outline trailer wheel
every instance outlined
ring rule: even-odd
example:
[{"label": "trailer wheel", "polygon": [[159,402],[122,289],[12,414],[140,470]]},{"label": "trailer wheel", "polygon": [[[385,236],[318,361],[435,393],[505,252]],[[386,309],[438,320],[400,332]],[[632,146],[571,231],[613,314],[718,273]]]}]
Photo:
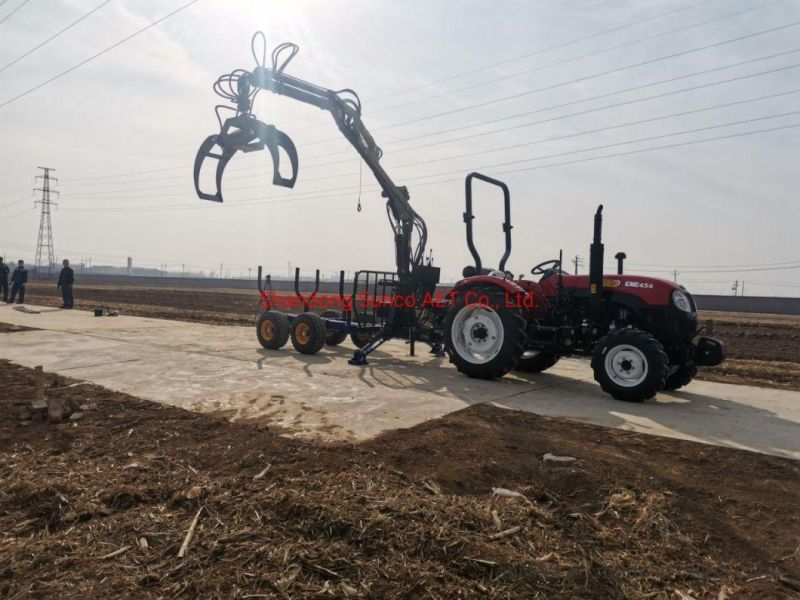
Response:
[{"label": "trailer wheel", "polygon": [[[347,337],[347,333],[333,330],[328,330],[325,342],[327,345],[336,346],[342,343]],[[323,319],[327,318],[330,319],[343,320],[343,313],[337,310],[330,309],[322,312],[320,315]]]},{"label": "trailer wheel", "polygon": [[555,365],[561,356],[553,353],[541,350],[530,350],[523,353],[515,368],[516,371],[531,373],[536,373],[544,371]]},{"label": "trailer wheel", "polygon": [[449,309],[445,321],[445,344],[450,360],[460,372],[472,378],[495,379],[502,377],[516,366],[523,353],[527,338],[526,323],[520,307],[509,306],[502,289],[493,286],[461,290]]},{"label": "trailer wheel", "polygon": [[257,324],[257,337],[260,344],[267,349],[279,349],[285,345],[289,337],[290,325],[288,319],[285,314],[275,311],[266,311],[260,315]]},{"label": "trailer wheel", "polygon": [[292,344],[297,351],[304,354],[315,354],[321,350],[325,343],[327,335],[326,327],[324,322],[320,316],[314,313],[304,313],[296,317],[292,323],[291,336]]},{"label": "trailer wheel", "polygon": [[667,377],[664,389],[668,391],[674,391],[689,384],[697,374],[698,370],[695,364],[683,364],[673,373]]},{"label": "trailer wheel", "polygon": [[602,389],[616,399],[631,402],[640,402],[653,397],[664,388],[669,368],[669,361],[661,343],[647,332],[633,328],[613,330],[598,341],[593,351],[592,364],[595,379],[600,385]]}]

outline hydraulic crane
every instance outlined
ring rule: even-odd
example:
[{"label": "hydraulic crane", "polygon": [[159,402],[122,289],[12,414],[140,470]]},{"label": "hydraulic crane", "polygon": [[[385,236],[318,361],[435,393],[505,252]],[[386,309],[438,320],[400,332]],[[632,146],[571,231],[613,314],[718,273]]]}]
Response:
[{"label": "hydraulic crane", "polygon": [[[287,134],[257,119],[253,112],[253,103],[259,91],[264,90],[308,104],[330,113],[339,130],[355,149],[374,175],[386,200],[387,212],[394,235],[397,274],[393,292],[396,296],[416,296],[433,290],[439,279],[439,269],[423,263],[428,233],[424,219],[411,207],[407,187],[396,185],[380,163],[382,152],[363,122],[361,101],[355,91],[349,89],[331,90],[286,74],[285,70],[298,51],[298,46],[292,43],[283,43],[275,47],[271,55],[271,67],[266,67],[267,43],[263,32],[258,32],[251,38],[251,49],[256,65],[252,71],[237,69],[218,78],[214,85],[215,92],[236,106],[216,105],[215,110],[220,126],[220,132],[209,136],[200,146],[194,162],[194,185],[200,199],[223,202],[222,181],[225,167],[237,151],[250,152],[266,149],[270,153],[273,163],[273,181],[275,185],[292,188],[297,180],[299,162],[296,148]],[[417,313],[413,310],[391,307],[381,330],[369,344],[359,351],[363,356],[361,360],[385,340],[401,335],[412,338],[417,334]],[[200,190],[200,175],[205,159],[217,160],[215,194]],[[283,177],[280,168],[280,149],[286,153],[291,164],[291,175]],[[220,113],[224,109],[235,114],[223,120]]]}]

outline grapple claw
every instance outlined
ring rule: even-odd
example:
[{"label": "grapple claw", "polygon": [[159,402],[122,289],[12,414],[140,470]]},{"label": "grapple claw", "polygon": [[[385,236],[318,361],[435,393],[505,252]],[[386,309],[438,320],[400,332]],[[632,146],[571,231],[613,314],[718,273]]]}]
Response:
[{"label": "grapple claw", "polygon": [[[219,134],[210,135],[201,145],[196,156],[194,166],[194,183],[196,192],[199,198],[223,203],[221,186],[225,167],[237,151],[250,152],[265,148],[269,151],[273,164],[273,185],[292,188],[296,182],[298,171],[298,155],[294,144],[289,136],[271,125],[267,125],[250,115],[237,115],[226,120],[223,125]],[[200,172],[205,158],[211,158],[218,161],[215,175],[216,191],[213,195],[200,190]],[[290,177],[282,177],[280,170],[280,148],[283,148],[290,161],[292,171]],[[220,153],[212,152],[217,145],[221,149]]]},{"label": "grapple claw", "polygon": [[[284,187],[291,188],[295,185],[298,173],[298,156],[296,148],[292,140],[288,135],[272,126],[260,123],[264,128],[261,133],[266,147],[270,153],[274,164],[273,184]],[[280,155],[279,148],[283,148],[290,161],[291,167],[291,176],[287,178],[282,177],[280,171]]]},{"label": "grapple claw", "polygon": [[[212,201],[223,202],[221,190],[222,177],[225,167],[236,151],[236,149],[226,148],[220,142],[220,136],[215,134],[208,137],[201,145],[195,159],[193,175],[195,189],[199,198]],[[203,162],[206,158],[212,158],[218,161],[217,164],[215,180],[216,182],[216,193],[213,194],[202,192],[200,188],[199,178]],[[221,154],[212,152],[213,148],[219,145],[222,149]]]}]

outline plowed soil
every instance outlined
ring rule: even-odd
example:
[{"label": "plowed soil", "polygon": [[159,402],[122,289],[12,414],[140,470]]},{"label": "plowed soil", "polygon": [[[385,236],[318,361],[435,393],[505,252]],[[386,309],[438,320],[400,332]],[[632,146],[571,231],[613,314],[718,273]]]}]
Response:
[{"label": "plowed soil", "polygon": [[[729,358],[719,367],[701,369],[699,378],[720,382],[800,390],[800,316],[788,316],[706,312],[699,315],[700,321],[715,320],[715,333],[727,343]],[[216,324],[232,324],[245,325],[253,323],[259,300],[257,291],[237,290],[170,288],[138,286],[82,285],[76,288],[76,308],[89,310],[99,305],[109,305],[121,309],[124,314]],[[35,282],[29,285],[27,298],[30,303],[55,306],[61,304],[55,284]]]},{"label": "plowed soil", "polygon": [[[785,459],[602,428],[480,405],[361,445],[319,445],[280,437],[267,430],[165,406],[47,374],[46,397],[63,399],[83,416],[57,425],[42,420],[22,421],[35,390],[32,370],[0,362],[0,597],[19,598],[524,598],[789,599],[800,595],[800,464]],[[543,461],[546,452],[575,459],[564,462]]]}]

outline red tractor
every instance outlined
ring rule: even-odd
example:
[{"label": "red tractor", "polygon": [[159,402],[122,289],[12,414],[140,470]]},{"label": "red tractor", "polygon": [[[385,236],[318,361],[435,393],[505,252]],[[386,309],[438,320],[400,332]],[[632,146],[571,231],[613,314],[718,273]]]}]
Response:
[{"label": "red tractor", "polygon": [[[444,324],[445,340],[450,359],[460,372],[472,377],[497,378],[514,369],[525,372],[541,372],[553,366],[562,356],[579,355],[590,356],[595,378],[607,393],[620,400],[639,402],[652,397],[661,390],[674,390],[688,384],[696,374],[698,366],[713,366],[725,359],[725,347],[721,340],[699,335],[695,302],[682,286],[666,280],[622,273],[623,253],[618,254],[618,274],[603,275],[602,204],[594,216],[594,238],[590,248],[590,275],[570,275],[561,270],[561,258],[540,263],[530,271],[538,280],[516,279],[504,269],[511,247],[510,203],[508,189],[502,182],[474,173],[467,178],[466,207],[467,243],[476,265],[464,268],[464,278],[456,284]],[[473,241],[471,181],[474,177],[501,187],[505,201],[505,252],[496,270],[484,268]]]},{"label": "red tractor", "polygon": [[[506,184],[475,172],[466,179],[466,208],[467,244],[475,261],[445,300],[435,298],[440,270],[424,259],[428,227],[411,205],[407,187],[396,185],[380,163],[382,152],[363,122],[360,98],[353,90],[331,90],[284,73],[297,51],[296,44],[279,44],[271,54],[271,66],[266,66],[266,39],[259,31],[250,42],[257,64],[253,70],[237,69],[218,78],[213,90],[236,107],[218,106],[219,132],[208,136],[196,153],[193,182],[199,198],[223,203],[222,182],[225,167],[237,152],[269,151],[273,164],[273,184],[293,188],[299,164],[296,148],[287,134],[258,120],[251,110],[258,90],[269,91],[327,111],[342,134],[365,162],[383,191],[395,244],[396,271],[357,271],[345,310],[316,314],[308,309],[319,285],[319,274],[314,294],[307,298],[299,293],[299,272],[295,272],[295,291],[303,302],[303,314],[289,314],[270,309],[259,316],[256,333],[263,348],[279,349],[291,338],[294,348],[305,355],[318,352],[323,346],[340,344],[349,334],[357,348],[350,364],[365,365],[369,354],[391,338],[409,341],[412,354],[416,341],[428,344],[435,355],[447,353],[459,371],[473,378],[498,379],[513,369],[530,372],[545,371],[564,355],[591,355],[594,374],[603,389],[619,400],[644,401],[663,389],[676,389],[690,382],[700,365],[716,365],[724,359],[724,345],[717,339],[698,336],[696,307],[689,293],[672,282],[639,276],[603,276],[602,205],[596,213],[589,276],[572,276],[562,272],[560,259],[543,262],[531,270],[539,281],[517,279],[504,268],[511,249],[510,196]],[[472,233],[472,182],[476,179],[501,187],[505,197],[505,252],[496,269],[485,268],[474,245]],[[205,160],[216,161],[214,192],[201,191],[200,174]],[[280,155],[288,157],[291,172],[286,176],[280,172]],[[341,272],[339,297],[344,300],[344,276]],[[233,110],[233,115],[223,120],[219,110]],[[372,300],[359,305],[360,296]]]}]

